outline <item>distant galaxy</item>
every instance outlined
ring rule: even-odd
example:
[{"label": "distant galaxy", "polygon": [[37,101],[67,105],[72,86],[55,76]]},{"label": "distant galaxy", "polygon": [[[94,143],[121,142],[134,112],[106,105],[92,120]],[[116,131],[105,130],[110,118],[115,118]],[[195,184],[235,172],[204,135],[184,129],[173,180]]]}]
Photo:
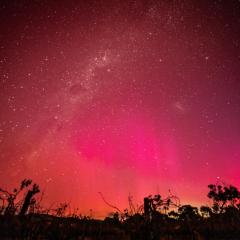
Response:
[{"label": "distant galaxy", "polygon": [[102,201],[99,192],[110,202],[122,209],[128,207],[128,195],[133,196],[134,202],[140,204],[144,196],[159,193],[166,196],[169,189],[180,198],[182,203],[188,202],[194,204],[207,203],[207,184],[223,181],[240,187],[240,1],[234,0],[195,1],[185,0],[147,0],[49,1],[45,0],[19,1],[12,0],[0,2],[0,187],[10,189],[18,185],[23,178],[32,178],[45,193],[43,201],[46,206],[61,202],[70,202],[72,207],[78,207],[82,213],[87,214],[92,208],[94,217],[103,217],[113,210]]}]

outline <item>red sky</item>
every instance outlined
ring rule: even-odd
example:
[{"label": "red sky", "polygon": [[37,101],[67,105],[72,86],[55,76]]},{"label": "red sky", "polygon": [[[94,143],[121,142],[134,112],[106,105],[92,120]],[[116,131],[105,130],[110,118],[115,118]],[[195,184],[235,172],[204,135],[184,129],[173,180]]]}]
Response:
[{"label": "red sky", "polygon": [[127,198],[130,193],[136,203],[140,203],[145,195],[159,193],[166,196],[169,189],[180,197],[181,201],[195,204],[206,203],[207,185],[219,181],[233,184],[239,187],[240,155],[240,49],[239,35],[240,29],[240,1],[234,1],[142,1],[64,1],[31,1],[1,1],[0,6],[0,158],[0,186],[9,189],[15,186],[24,178],[32,178],[45,192],[45,205],[66,201],[86,214],[91,208],[96,217],[101,217],[112,211],[101,199],[98,192],[102,192],[108,201],[122,209],[127,208]]}]

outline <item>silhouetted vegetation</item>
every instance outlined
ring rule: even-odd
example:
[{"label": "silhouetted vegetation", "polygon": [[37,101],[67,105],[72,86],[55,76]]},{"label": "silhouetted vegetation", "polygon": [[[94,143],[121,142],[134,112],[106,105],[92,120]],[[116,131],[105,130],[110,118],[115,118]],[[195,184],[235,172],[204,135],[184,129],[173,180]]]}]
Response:
[{"label": "silhouetted vegetation", "polygon": [[181,205],[178,197],[171,194],[165,198],[160,195],[149,195],[143,199],[143,204],[136,207],[129,195],[129,208],[122,211],[115,206],[107,202],[101,193],[100,194],[104,203],[115,211],[103,220],[98,220],[94,219],[90,216],[82,216],[77,209],[73,212],[68,211],[69,203],[61,203],[56,209],[44,209],[41,205],[42,194],[38,201],[34,196],[40,193],[40,188],[29,179],[24,179],[21,183],[19,187],[10,192],[0,188],[0,239],[85,239],[83,240],[98,239],[129,239],[148,240],[182,239],[186,240],[194,239],[198,240],[209,239],[227,240],[240,239],[240,192],[236,187],[222,183],[208,185],[209,191],[207,195],[212,202],[210,206],[195,207],[190,205]]}]

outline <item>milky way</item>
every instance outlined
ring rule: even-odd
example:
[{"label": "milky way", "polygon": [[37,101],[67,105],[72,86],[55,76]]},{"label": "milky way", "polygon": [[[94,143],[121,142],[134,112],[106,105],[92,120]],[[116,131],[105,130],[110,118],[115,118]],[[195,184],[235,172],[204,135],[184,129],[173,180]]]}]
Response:
[{"label": "milky way", "polygon": [[169,189],[180,197],[181,201],[195,204],[206,203],[207,184],[222,181],[240,186],[240,44],[239,40],[240,24],[240,1],[159,1],[34,1],[1,1],[0,8],[0,179],[1,187],[9,189],[17,184],[24,178],[32,178],[45,192],[45,205],[66,201],[86,214],[92,208],[96,217],[102,217],[112,210],[102,200],[98,193],[101,192],[108,201],[123,209],[127,206],[127,198],[130,193],[139,204],[144,196],[157,193],[165,195]]}]

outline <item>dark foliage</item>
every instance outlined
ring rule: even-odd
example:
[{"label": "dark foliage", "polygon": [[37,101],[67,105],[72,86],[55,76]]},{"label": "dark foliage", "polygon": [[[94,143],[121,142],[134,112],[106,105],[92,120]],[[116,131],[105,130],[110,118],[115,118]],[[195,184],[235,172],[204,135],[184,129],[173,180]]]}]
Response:
[{"label": "dark foliage", "polygon": [[152,195],[145,197],[142,206],[135,207],[132,201],[132,197],[129,197],[129,203],[130,209],[126,209],[122,212],[116,207],[110,204],[103,198],[105,203],[117,211],[112,214],[104,220],[95,220],[88,216],[83,216],[76,211],[69,213],[68,209],[69,203],[63,203],[54,209],[44,209],[40,207],[41,198],[39,199],[34,198],[36,194],[40,192],[39,185],[32,184],[32,180],[25,179],[21,183],[19,187],[10,192],[0,189],[0,239],[73,239],[96,240],[101,239],[108,240],[112,239],[121,240],[125,239],[150,240],[183,240],[193,239],[198,240],[212,239],[215,240],[235,240],[239,239],[240,233],[240,193],[236,187],[229,185],[220,184],[207,186],[209,189],[208,196],[212,201],[212,206],[201,206],[199,209],[190,205],[180,205],[179,199],[171,194],[166,199],[159,195]]},{"label": "dark foliage", "polygon": [[240,207],[239,206],[240,193],[237,188],[231,185],[228,186],[223,184],[213,185],[215,184],[211,184],[207,186],[210,190],[208,194],[208,197],[213,200],[213,207],[214,212],[218,213],[218,212],[222,213],[224,211],[226,206],[236,207]]}]

